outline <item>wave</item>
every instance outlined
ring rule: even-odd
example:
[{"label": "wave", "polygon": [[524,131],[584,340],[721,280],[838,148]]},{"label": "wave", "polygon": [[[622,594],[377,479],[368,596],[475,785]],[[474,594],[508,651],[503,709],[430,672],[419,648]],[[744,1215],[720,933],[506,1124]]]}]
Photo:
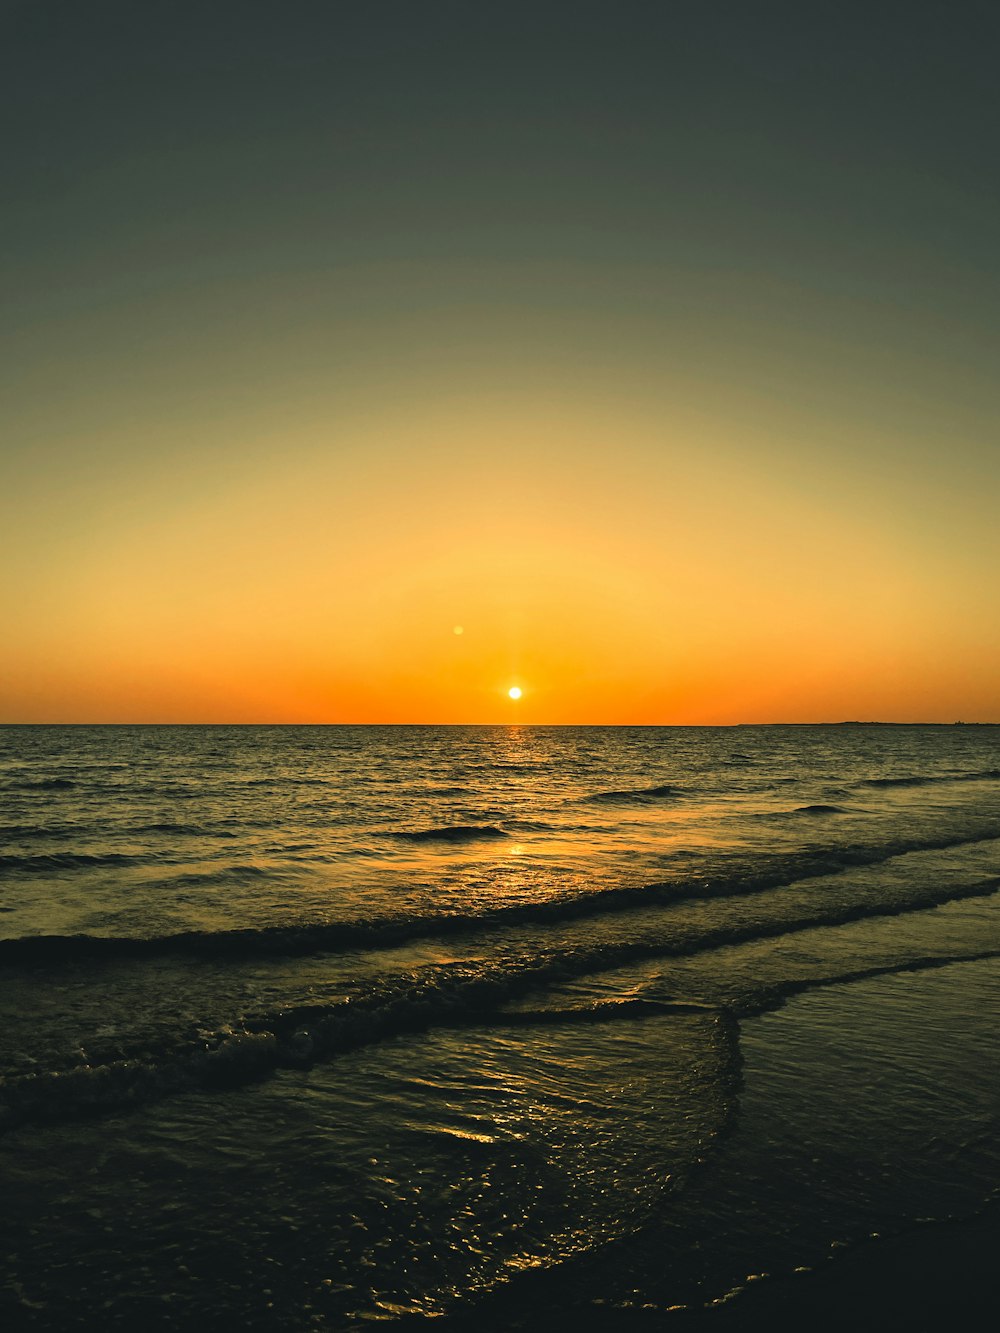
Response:
[{"label": "wave", "polygon": [[740,1017],[751,1017],[779,1007],[795,996],[812,990],[876,979],[885,976],[938,969],[962,963],[980,962],[1000,957],[1000,949],[993,948],[955,955],[931,955],[816,977],[790,979],[757,990],[752,998],[743,1001],[739,1007]]},{"label": "wave", "polygon": [[[45,838],[52,839],[78,838],[98,831],[106,833],[106,829],[99,830],[93,823],[46,823],[42,824],[14,824],[0,825],[0,836],[12,840]],[[236,838],[236,833],[215,827],[169,821],[155,821],[121,826],[121,833],[129,835],[137,835],[149,833],[161,833],[188,836],[223,838]]]},{"label": "wave", "polygon": [[[776,857],[756,872],[596,890],[547,900],[519,902],[477,912],[448,912],[312,922],[205,932],[195,930],[157,936],[33,935],[0,939],[0,965],[60,965],[80,959],[140,958],[169,955],[226,958],[282,957],[394,948],[418,939],[472,935],[522,926],[566,924],[583,919],[697,900],[739,898],[860,867],[878,865],[913,852],[941,850],[1000,838],[1000,828],[981,835],[901,841],[874,848],[849,848]],[[200,885],[208,879],[271,873],[258,867],[234,865],[215,872],[195,873],[170,880],[170,884]]]},{"label": "wave", "polygon": [[0,855],[0,873],[7,871],[18,871],[26,873],[42,873],[55,870],[88,868],[98,866],[117,866],[146,862],[148,857],[117,853],[90,854],[84,853],[40,853],[23,855],[13,854]]},{"label": "wave", "polygon": [[890,788],[895,787],[907,787],[1000,779],[1000,769],[989,769],[956,774],[904,775],[863,779],[854,785],[860,787]]},{"label": "wave", "polygon": [[63,790],[75,787],[77,783],[72,779],[61,777],[16,781],[7,784],[12,788],[26,790]]},{"label": "wave", "polygon": [[[735,1036],[740,1017],[780,1005],[798,988],[861,979],[893,968],[874,969],[760,990],[734,1006],[703,1005],[680,1000],[611,1002],[570,1010],[519,1010],[504,1007],[540,987],[647,958],[689,956],[723,947],[861,919],[898,916],[962,899],[991,896],[1000,890],[1000,879],[921,893],[915,900],[887,905],[818,903],[813,913],[791,921],[713,927],[656,942],[629,942],[500,963],[443,963],[420,975],[404,974],[377,982],[367,994],[347,1000],[298,1005],[247,1017],[238,1025],[174,1041],[160,1049],[65,1070],[16,1075],[0,1084],[0,1131],[31,1120],[52,1121],[122,1110],[188,1090],[234,1087],[266,1078],[281,1068],[306,1069],[318,1061],[390,1038],[437,1028],[560,1022],[590,1022],[680,1012],[705,1012]],[[931,966],[998,955],[1000,950],[931,961]]]},{"label": "wave", "polygon": [[232,832],[209,828],[196,824],[188,824],[170,821],[160,821],[130,826],[126,831],[131,834],[154,833],[162,833],[186,836],[206,836],[232,838],[238,836]]},{"label": "wave", "polygon": [[788,810],[760,812],[756,817],[766,819],[780,819],[799,816],[818,816],[836,814],[847,814],[851,812],[838,805],[818,803],[801,806]]},{"label": "wave", "polygon": [[491,824],[481,826],[442,826],[419,830],[399,831],[392,832],[391,836],[404,840],[421,842],[434,841],[443,841],[451,843],[460,843],[488,839],[504,838],[510,836],[503,830]]},{"label": "wave", "polygon": [[0,1132],[29,1121],[53,1122],[124,1110],[180,1093],[205,1089],[233,1088],[262,1080],[282,1068],[305,1069],[320,1061],[391,1037],[439,1027],[451,1027],[596,1022],[700,1012],[714,1019],[721,1036],[734,1051],[738,1028],[728,1012],[704,1006],[637,1000],[596,1005],[592,1009],[502,1013],[497,1006],[522,989],[491,977],[451,979],[439,977],[404,993],[391,984],[363,1000],[301,1006],[250,1019],[239,1028],[227,1027],[213,1033],[202,1032],[185,1050],[176,1045],[140,1056],[56,1071],[13,1076],[0,1087]]},{"label": "wave", "polygon": [[155,887],[162,888],[199,887],[213,884],[238,883],[248,880],[255,880],[265,876],[270,876],[277,880],[289,872],[287,867],[263,867],[253,864],[241,864],[237,863],[209,870],[187,872],[171,876],[155,882]]},{"label": "wave", "polygon": [[0,838],[10,841],[77,839],[95,832],[95,826],[91,824],[67,823],[69,824],[12,824],[0,825]]},{"label": "wave", "polygon": [[629,804],[647,804],[658,800],[678,798],[687,794],[686,789],[670,784],[662,784],[646,788],[598,792],[583,798],[586,803]]}]

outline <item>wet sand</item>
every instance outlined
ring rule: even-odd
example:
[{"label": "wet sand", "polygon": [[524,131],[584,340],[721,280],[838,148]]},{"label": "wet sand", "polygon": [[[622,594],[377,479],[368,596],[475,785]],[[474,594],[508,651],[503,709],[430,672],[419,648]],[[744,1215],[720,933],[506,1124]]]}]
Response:
[{"label": "wet sand", "polygon": [[[1000,1202],[975,1218],[958,1222],[926,1224],[898,1236],[881,1238],[841,1253],[817,1269],[785,1279],[760,1281],[725,1303],[702,1310],[622,1309],[588,1299],[584,1305],[564,1304],[560,1315],[565,1326],[588,1333],[650,1330],[659,1333],[799,1333],[832,1333],[844,1329],[873,1333],[877,1330],[972,1330],[988,1326],[996,1311],[1000,1249]],[[433,1320],[442,1333],[477,1333],[500,1326],[535,1333],[553,1328],[554,1312],[545,1292],[536,1306],[522,1294],[517,1303],[503,1299],[475,1316]]]},{"label": "wet sand", "polygon": [[728,1330],[941,1329],[974,1329],[987,1326],[996,1312],[998,1260],[1000,1256],[1000,1206],[994,1205],[979,1217],[963,1222],[927,1224],[908,1233],[871,1242],[832,1260],[814,1272],[779,1282],[761,1283],[747,1290],[739,1299],[683,1323],[666,1320],[664,1326]]}]

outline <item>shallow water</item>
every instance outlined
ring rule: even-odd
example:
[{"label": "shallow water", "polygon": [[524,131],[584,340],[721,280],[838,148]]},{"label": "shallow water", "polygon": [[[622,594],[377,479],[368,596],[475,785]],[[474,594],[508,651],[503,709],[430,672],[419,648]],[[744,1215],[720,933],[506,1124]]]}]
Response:
[{"label": "shallow water", "polygon": [[482,1320],[530,1281],[533,1301],[700,1307],[742,1288],[751,1274],[792,1271],[875,1232],[977,1211],[1000,1184],[996,1025],[1000,900],[1000,728],[846,726],[724,729],[480,728],[0,728],[3,816],[0,1010],[7,1310],[25,1327],[190,1325],[209,1316],[286,1329],[480,1309]]}]

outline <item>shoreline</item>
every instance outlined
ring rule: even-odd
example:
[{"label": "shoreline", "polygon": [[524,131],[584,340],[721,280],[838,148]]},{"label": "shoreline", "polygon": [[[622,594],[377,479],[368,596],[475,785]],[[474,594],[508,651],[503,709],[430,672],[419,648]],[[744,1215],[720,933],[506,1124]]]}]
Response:
[{"label": "shoreline", "polygon": [[926,1223],[849,1248],[807,1273],[750,1285],[734,1300],[688,1318],[664,1321],[664,1327],[737,1330],[858,1329],[975,1327],[996,1304],[996,1262],[1000,1247],[1000,1203],[993,1202],[975,1217]]},{"label": "shoreline", "polygon": [[731,1297],[705,1307],[652,1308],[642,1306],[618,1307],[594,1300],[557,1307],[550,1284],[563,1286],[558,1274],[538,1273],[536,1290],[503,1291],[474,1311],[434,1317],[411,1316],[400,1319],[397,1326],[416,1329],[431,1323],[443,1333],[475,1333],[504,1328],[526,1333],[548,1333],[557,1314],[582,1333],[629,1333],[648,1329],[652,1333],[763,1333],[838,1333],[847,1327],[866,1333],[895,1328],[918,1330],[980,1327],[997,1302],[996,1262],[1000,1247],[1000,1201],[993,1201],[974,1217],[923,1223],[893,1235],[880,1236],[830,1255],[826,1262],[806,1271],[750,1282]]}]

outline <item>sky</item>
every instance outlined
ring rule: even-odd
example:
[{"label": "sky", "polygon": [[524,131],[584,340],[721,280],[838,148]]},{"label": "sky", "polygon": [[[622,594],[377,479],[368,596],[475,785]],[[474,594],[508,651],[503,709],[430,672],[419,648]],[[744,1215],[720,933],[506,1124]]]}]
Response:
[{"label": "sky", "polygon": [[993,3],[735,3],[357,0],[214,3],[9,0],[0,4],[0,84],[5,147],[0,185],[0,722],[336,722],[702,724],[860,720],[1000,721],[1000,441],[1000,260],[1000,10]]}]

